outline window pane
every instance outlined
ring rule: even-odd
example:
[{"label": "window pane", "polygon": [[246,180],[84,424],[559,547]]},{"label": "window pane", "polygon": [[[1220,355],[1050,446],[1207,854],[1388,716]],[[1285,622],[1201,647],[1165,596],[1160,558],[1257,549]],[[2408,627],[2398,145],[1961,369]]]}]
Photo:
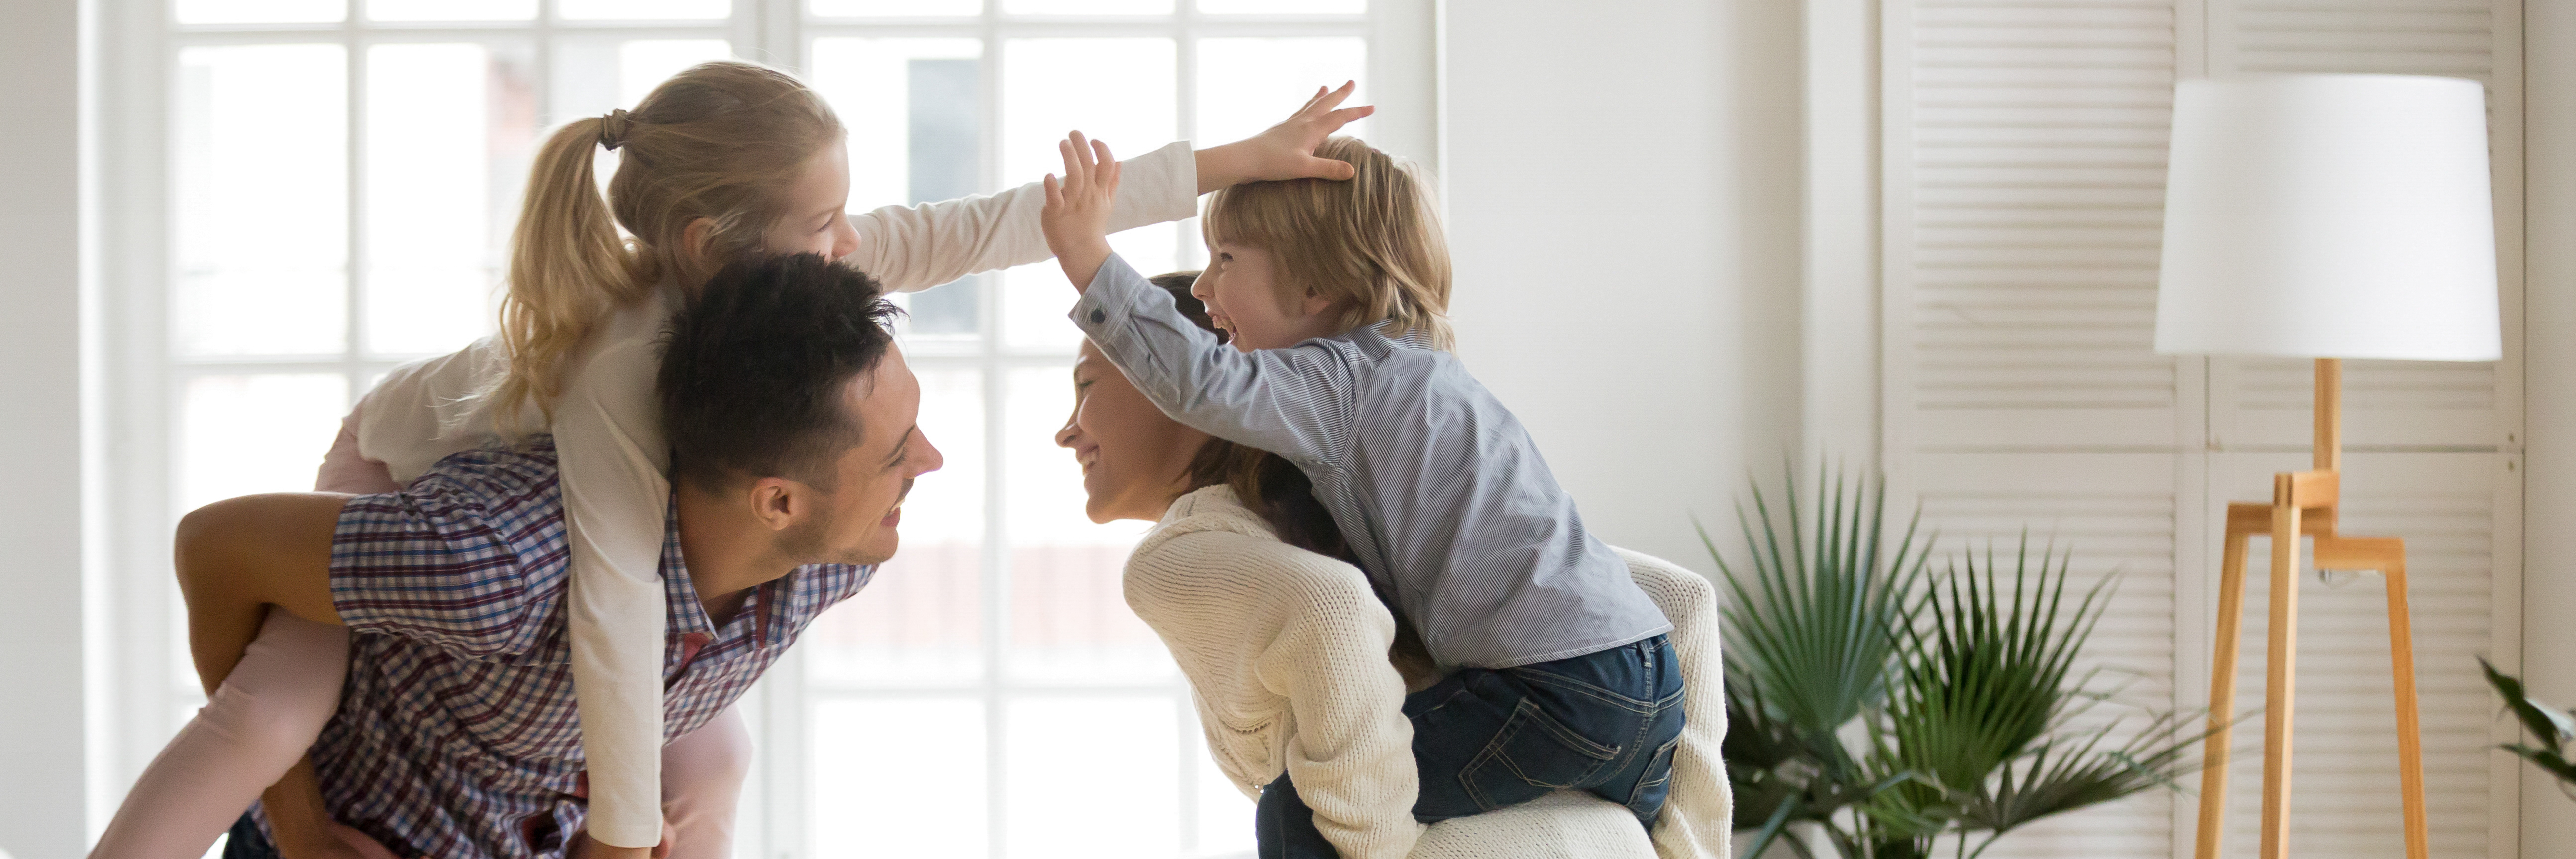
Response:
[{"label": "window pane", "polygon": [[1006,705],[1006,840],[1010,856],[1055,859],[1170,856],[1178,854],[1177,704],[1162,697],[1069,697],[1015,700]]},{"label": "window pane", "polygon": [[557,0],[558,17],[568,20],[653,20],[720,19],[731,15],[731,0]]},{"label": "window pane", "polygon": [[493,50],[474,44],[402,44],[371,47],[368,74],[366,347],[379,354],[441,353],[455,350],[492,330],[517,188],[527,173],[535,135],[533,62],[524,50]]},{"label": "window pane", "polygon": [[187,24],[292,23],[339,22],[346,16],[345,0],[177,0],[174,9],[178,23]]},{"label": "window pane", "polygon": [[[1277,123],[1313,95],[1318,86],[1338,86],[1347,81],[1361,82],[1344,106],[1368,105],[1366,39],[1349,38],[1211,38],[1198,41],[1197,58],[1199,73],[1195,140],[1212,144],[1251,136]],[[1365,139],[1369,120],[1363,119],[1344,127],[1339,134]]]},{"label": "window pane", "polygon": [[[632,108],[653,88],[672,75],[698,63],[732,56],[729,42],[722,40],[620,40],[591,37],[570,37],[557,40],[553,62],[554,114],[546,123],[557,124],[574,119],[602,115],[614,109]],[[602,171],[614,170],[616,154],[602,152]]]},{"label": "window pane", "polygon": [[[809,854],[819,856],[987,857],[988,818],[985,709],[978,699],[826,701],[816,706],[812,726]],[[758,819],[746,808],[745,823]]]},{"label": "window pane", "polygon": [[1208,14],[1318,15],[1335,14],[1358,15],[1367,12],[1367,0],[1197,0],[1198,11]]},{"label": "window pane", "polygon": [[[1004,293],[1000,316],[1009,346],[1070,352],[1079,346],[1084,337],[1067,316],[1077,296],[1059,264],[1051,260],[1001,271]],[[1183,260],[1180,243],[1185,233],[1192,243],[1198,242],[1194,219],[1187,223],[1150,225],[1110,236],[1111,248],[1141,275],[1152,276],[1193,266]]]},{"label": "window pane", "polygon": [[184,389],[179,432],[180,512],[233,496],[257,493],[312,490],[320,461],[334,440],[347,406],[347,381],[336,373],[203,376],[188,380]]},{"label": "window pane", "polygon": [[1125,605],[1121,585],[1122,563],[1150,523],[1126,520],[1098,526],[1086,518],[1082,475],[1070,452],[1054,445],[1055,434],[1070,416],[1071,376],[1068,366],[1012,370],[1008,378],[1004,451],[1010,585],[1007,669],[1013,677],[1042,682],[1155,679],[1172,676],[1176,670],[1158,637]]},{"label": "window pane", "polygon": [[864,591],[820,617],[804,640],[810,682],[836,686],[888,683],[944,685],[974,683],[983,676],[983,575],[985,459],[982,372],[914,368],[923,389],[918,421],[922,435],[942,452],[946,465],[918,480],[904,505],[899,553],[881,568]]},{"label": "window pane", "polygon": [[983,0],[810,0],[811,14],[818,17],[964,17],[981,15]]},{"label": "window pane", "polygon": [[[1173,42],[1167,39],[1122,38],[1118,39],[1014,39],[1005,44],[1003,94],[1003,182],[1014,185],[1063,171],[1057,144],[1070,129],[1110,143],[1115,156],[1128,159],[1164,145],[1177,137]],[[1005,339],[1011,346],[1069,350],[1079,343],[1079,334],[1064,317],[1076,295],[1053,262],[1004,271],[1002,315]],[[1153,226],[1114,236],[1111,244],[1138,271],[1150,275],[1178,267],[1178,227]]]},{"label": "window pane", "polygon": [[[850,208],[854,213],[883,206],[947,200],[974,194],[982,188],[985,125],[982,105],[981,41],[973,39],[833,39],[815,40],[812,82],[847,124],[851,181]],[[982,276],[971,276],[949,285],[896,297],[910,313],[900,324],[908,335],[971,338],[980,331]]]},{"label": "window pane", "polygon": [[530,20],[535,17],[536,7],[534,0],[367,0],[367,14],[371,19],[381,21],[407,21]]},{"label": "window pane", "polygon": [[1004,0],[1003,8],[1008,14],[1031,15],[1161,15],[1173,12],[1173,0]]},{"label": "window pane", "polygon": [[1057,144],[1072,129],[1108,143],[1122,159],[1149,151],[1176,139],[1175,50],[1172,40],[1160,38],[1072,38],[1068,39],[1013,39],[1006,42],[1003,60],[1003,183],[1014,185],[1039,179],[1046,173],[1063,171]]},{"label": "window pane", "polygon": [[180,264],[172,317],[176,353],[183,355],[303,354],[339,352],[346,335],[347,189],[346,69],[342,48],[336,44],[187,48],[179,54],[176,135],[176,234]]}]

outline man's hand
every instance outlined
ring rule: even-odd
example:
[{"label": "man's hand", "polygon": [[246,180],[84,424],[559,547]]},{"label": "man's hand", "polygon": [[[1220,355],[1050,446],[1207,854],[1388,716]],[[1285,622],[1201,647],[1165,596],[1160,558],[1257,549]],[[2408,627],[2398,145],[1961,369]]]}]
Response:
[{"label": "man's hand", "polygon": [[1085,290],[1111,252],[1106,236],[1121,169],[1106,145],[1075,131],[1059,145],[1066,172],[1061,179],[1050,173],[1043,181],[1047,201],[1040,216],[1046,242],[1077,291]]},{"label": "man's hand", "polygon": [[1328,90],[1323,87],[1289,118],[1254,137],[1195,152],[1199,194],[1245,182],[1310,178],[1349,180],[1356,170],[1347,162],[1314,156],[1312,152],[1334,133],[1352,121],[1374,114],[1374,106],[1334,109],[1355,91],[1356,82],[1347,82],[1339,88]]}]

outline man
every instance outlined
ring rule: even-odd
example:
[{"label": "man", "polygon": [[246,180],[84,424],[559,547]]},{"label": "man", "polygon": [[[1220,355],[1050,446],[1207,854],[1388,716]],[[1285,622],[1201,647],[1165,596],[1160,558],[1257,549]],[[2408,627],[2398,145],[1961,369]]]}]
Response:
[{"label": "man", "polygon": [[[258,612],[264,605],[351,628],[350,670],[340,709],[311,751],[325,811],[403,856],[530,857],[563,851],[581,829],[585,785],[563,610],[568,562],[553,446],[542,436],[514,448],[455,454],[401,492],[387,495],[279,494],[230,499],[188,515],[176,546],[189,597]],[[896,549],[900,505],[917,475],[940,468],[942,457],[915,425],[920,390],[882,324],[893,311],[868,277],[809,254],[735,264],[674,318],[660,385],[675,474],[661,568],[668,612],[664,708],[671,735],[693,730],[734,702],[823,610],[855,593]],[[266,836],[256,824],[235,827],[238,855],[263,855]]]}]

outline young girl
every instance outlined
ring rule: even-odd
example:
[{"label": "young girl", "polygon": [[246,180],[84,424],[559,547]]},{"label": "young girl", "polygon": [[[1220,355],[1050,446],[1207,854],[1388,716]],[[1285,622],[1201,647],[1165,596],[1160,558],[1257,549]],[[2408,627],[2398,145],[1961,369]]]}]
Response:
[{"label": "young girl", "polygon": [[[1033,184],[1003,194],[844,216],[848,179],[842,125],[821,98],[785,72],[728,60],[694,67],[660,84],[635,107],[559,127],[538,155],[514,238],[500,334],[457,353],[398,368],[358,404],[322,469],[321,490],[389,491],[449,454],[527,434],[552,432],[559,447],[573,582],[567,608],[588,775],[592,854],[640,856],[664,840],[661,686],[665,640],[658,558],[669,485],[653,385],[658,359],[653,342],[681,292],[734,258],[763,253],[821,252],[872,273],[890,289],[916,290],[1047,256],[1035,223],[1043,193]],[[266,786],[295,765],[335,708],[345,667],[345,633],[252,608],[220,611],[191,604],[190,639],[211,702],[148,769],[93,852],[99,857],[195,857]],[[1349,87],[1316,97],[1286,122],[1252,139],[1193,153],[1178,143],[1136,161],[1145,183],[1118,201],[1117,229],[1189,217],[1197,193],[1239,181],[1348,173],[1348,165],[1308,154],[1328,134],[1368,109],[1333,110]],[[673,848],[721,856],[740,764],[741,726],[727,716],[709,740],[673,744],[674,757],[696,746],[720,785],[673,784],[683,799],[705,787],[709,831],[678,833]],[[348,829],[333,829],[306,767],[262,806],[289,854],[341,852]],[[591,174],[595,146],[622,154],[603,201]]]},{"label": "young girl", "polygon": [[[1137,388],[1172,417],[1213,436],[1278,453],[1303,471],[1373,584],[1449,676],[1404,701],[1421,789],[1412,811],[1424,823],[1490,811],[1566,788],[1584,789],[1625,806],[1651,831],[1665,799],[1673,752],[1684,723],[1680,672],[1666,635],[1672,626],[1608,546],[1592,538],[1515,418],[1446,351],[1450,265],[1422,181],[1384,154],[1346,137],[1327,141],[1317,154],[1354,164],[1352,182],[1275,181],[1221,191],[1203,220],[1212,261],[1192,289],[1232,346],[1183,319],[1170,299],[1111,253],[1105,239],[1120,169],[1104,147],[1076,134],[1062,146],[1067,175],[1046,180],[1045,238],[1081,295],[1072,319]],[[1262,791],[1257,830],[1263,856],[1336,856],[1287,776]]]}]

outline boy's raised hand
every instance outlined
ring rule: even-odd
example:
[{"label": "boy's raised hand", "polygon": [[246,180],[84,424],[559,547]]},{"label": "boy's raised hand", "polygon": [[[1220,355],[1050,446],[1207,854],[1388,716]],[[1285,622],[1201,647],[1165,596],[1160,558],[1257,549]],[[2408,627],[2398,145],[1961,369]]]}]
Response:
[{"label": "boy's raised hand", "polygon": [[1111,252],[1106,236],[1121,169],[1105,144],[1088,138],[1076,130],[1058,146],[1066,167],[1062,179],[1051,173],[1043,180],[1046,202],[1041,215],[1041,225],[1046,242],[1077,291],[1085,290]]},{"label": "boy's raised hand", "polygon": [[1354,80],[1332,90],[1320,86],[1314,96],[1287,119],[1254,137],[1195,152],[1199,194],[1245,182],[1313,178],[1349,180],[1356,170],[1347,162],[1314,156],[1313,152],[1330,136],[1349,123],[1373,114],[1373,105],[1337,109],[1357,88]]}]

